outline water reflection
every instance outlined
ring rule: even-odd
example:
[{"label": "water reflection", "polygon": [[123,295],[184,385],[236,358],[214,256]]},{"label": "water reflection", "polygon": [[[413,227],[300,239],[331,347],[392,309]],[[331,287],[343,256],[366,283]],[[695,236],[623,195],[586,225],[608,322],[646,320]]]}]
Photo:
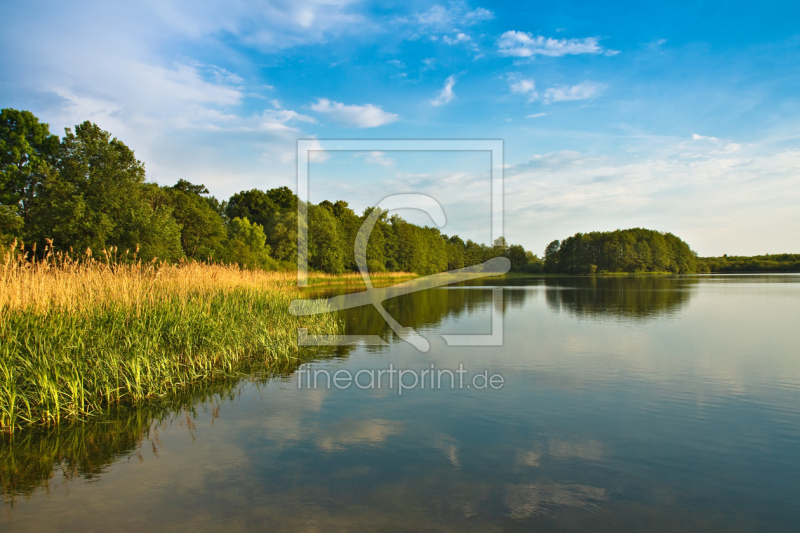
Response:
[{"label": "water reflection", "polygon": [[[523,308],[528,300],[539,297],[543,293],[549,308],[556,313],[563,312],[581,318],[642,320],[674,315],[687,307],[700,278],[694,277],[665,276],[628,276],[624,277],[558,277],[478,280],[449,287],[418,292],[387,300],[384,305],[388,312],[401,324],[418,330],[431,329],[447,319],[455,319],[483,311],[492,301],[491,288],[504,287],[502,312]],[[390,342],[394,335],[379,313],[370,306],[340,312],[347,334],[366,335],[380,335]],[[348,291],[343,286],[332,289],[309,292],[309,297],[316,298],[330,297]],[[345,354],[351,351],[351,347],[340,347],[338,353]],[[381,347],[366,347],[372,351],[380,351]]]},{"label": "water reflection", "polygon": [[648,319],[678,313],[687,306],[699,279],[690,277],[664,276],[649,276],[645,277],[616,277],[604,278],[590,277],[556,278],[548,281],[545,293],[548,305],[554,312],[565,312],[580,317],[642,319]]},{"label": "water reflection", "polygon": [[28,498],[40,489],[49,493],[52,488],[77,480],[91,481],[105,474],[110,466],[119,460],[135,456],[142,460],[141,449],[146,449],[158,456],[158,430],[176,421],[190,432],[194,430],[198,410],[209,409],[212,420],[218,416],[220,402],[235,399],[241,379],[234,378],[199,386],[161,402],[144,404],[136,408],[113,408],[89,421],[62,425],[58,427],[20,431],[12,435],[0,432],[0,489],[5,503],[12,505],[20,498]]},{"label": "water reflection", "polygon": [[[137,454],[143,444],[157,451],[157,444],[151,437],[157,434],[157,427],[166,421],[186,417],[186,426],[190,431],[196,406],[214,406],[226,399],[233,399],[239,386],[238,378],[195,388],[165,402],[136,409],[117,409],[94,421],[43,431],[24,432],[13,436],[0,434],[0,488],[7,503],[28,495],[55,482],[55,471],[60,472],[64,482],[77,478],[88,480],[104,473],[109,465],[120,459]],[[520,308],[543,292],[549,309],[578,316],[648,318],[677,312],[688,304],[697,279],[670,277],[630,278],[570,278],[535,278],[515,280],[513,286],[505,286],[502,311]],[[506,283],[500,279],[463,284],[459,287],[429,290],[402,296],[386,302],[386,308],[401,323],[421,330],[434,328],[443,321],[482,312],[492,304],[491,288]],[[389,437],[402,432],[402,425],[388,420],[346,420],[319,431],[314,440],[319,448],[331,452],[355,444],[379,445]],[[378,313],[370,307],[341,311],[348,333],[379,334],[391,340],[391,331]],[[556,457],[572,455],[588,459],[601,456],[602,451],[597,442],[579,445],[555,441],[550,444],[550,454]],[[458,452],[451,437],[440,436],[436,444],[454,465],[458,466]],[[522,464],[535,465],[541,456],[540,452],[523,452],[517,459]],[[311,297],[326,297],[346,289],[338,288],[334,290],[316,290]],[[295,439],[300,438],[299,419],[284,421],[295,429]],[[346,356],[354,347],[336,347],[336,356]],[[282,375],[290,375],[295,367],[282,368]],[[261,376],[260,382],[268,381],[269,376]],[[272,424],[274,431],[282,424]],[[365,347],[370,351],[381,347]]]},{"label": "water reflection", "polygon": [[506,490],[504,502],[509,509],[510,516],[515,519],[525,519],[544,512],[552,506],[561,506],[586,508],[591,507],[596,503],[607,499],[606,489],[584,485],[541,482],[542,483],[509,485]]},{"label": "water reflection", "polygon": [[[431,352],[422,354],[405,342],[393,342],[375,354],[372,347],[340,348],[349,356],[319,360],[313,366],[330,371],[397,368],[465,367],[503,373],[507,381],[502,390],[415,390],[401,396],[387,390],[300,388],[290,366],[275,380],[268,376],[208,385],[159,406],[110,413],[105,418],[52,431],[0,437],[0,487],[8,504],[0,521],[21,530],[52,529],[54,515],[63,529],[99,530],[112,519],[121,530],[261,530],[656,530],[793,530],[800,519],[797,448],[800,437],[800,360],[795,353],[800,334],[794,323],[800,310],[800,284],[718,282],[711,278],[669,278],[533,278],[498,281],[408,295],[387,304],[395,317],[431,339]],[[505,346],[446,348],[439,333],[482,333],[491,312],[505,314]],[[344,314],[351,332],[381,334],[392,340],[380,316],[368,309]],[[505,283],[502,308],[493,308],[491,287]]]}]

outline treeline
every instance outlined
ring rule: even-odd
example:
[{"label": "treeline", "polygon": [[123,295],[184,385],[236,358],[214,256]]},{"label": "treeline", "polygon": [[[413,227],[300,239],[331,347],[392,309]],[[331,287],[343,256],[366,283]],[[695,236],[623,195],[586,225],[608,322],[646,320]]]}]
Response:
[{"label": "treeline", "polygon": [[721,257],[708,257],[700,258],[700,261],[707,266],[709,272],[731,273],[740,272],[800,272],[800,254],[770,254],[750,257],[744,256],[728,256],[727,254]]},{"label": "treeline", "polygon": [[620,272],[658,272],[689,273],[707,270],[706,266],[699,260],[688,244],[673,234],[638,228],[605,232],[578,233],[562,241],[554,240],[545,249],[544,266],[545,272],[572,274],[586,274]]},{"label": "treeline", "polygon": [[[297,258],[297,197],[287,186],[265,191],[254,189],[237,193],[227,200],[219,201],[203,186],[182,179],[172,187],[146,182],[144,165],[125,144],[89,121],[66,130],[63,139],[50,133],[49,126],[27,111],[4,109],[0,113],[0,241],[22,241],[26,250],[41,256],[45,248],[87,254],[115,249],[116,260],[164,260],[170,262],[189,259],[206,262],[235,263],[250,269],[294,269]],[[373,228],[366,250],[370,272],[405,271],[424,275],[476,264],[501,255],[509,258],[515,271],[542,272],[543,261],[520,245],[507,245],[502,237],[492,246],[442,234],[438,229],[411,224],[398,216],[383,214]],[[313,270],[335,274],[357,270],[353,252],[359,228],[371,209],[358,215],[342,200],[308,205],[309,265]]]}]

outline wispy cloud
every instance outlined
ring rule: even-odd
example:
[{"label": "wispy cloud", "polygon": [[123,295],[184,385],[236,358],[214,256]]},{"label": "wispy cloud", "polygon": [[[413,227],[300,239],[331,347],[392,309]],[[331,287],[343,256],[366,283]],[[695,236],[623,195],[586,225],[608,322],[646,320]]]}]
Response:
[{"label": "wispy cloud", "polygon": [[380,107],[372,104],[358,105],[347,105],[324,98],[320,98],[317,102],[311,105],[311,109],[330,118],[342,126],[358,128],[371,128],[386,125],[394,122],[399,119],[399,115],[385,111]]},{"label": "wispy cloud", "polygon": [[[562,236],[599,227],[610,229],[639,226],[672,231],[686,239],[700,255],[720,255],[724,253],[760,253],[790,249],[797,231],[796,205],[800,200],[800,176],[796,170],[800,164],[800,151],[768,145],[738,145],[721,148],[715,144],[676,139],[666,139],[645,158],[600,156],[573,151],[565,151],[534,156],[529,161],[506,170],[506,214],[516,220],[507,237],[513,242],[520,241],[538,251],[553,238],[552,233],[540,228],[559,227]],[[753,220],[758,221],[758,231],[752,229]],[[781,194],[764,194],[781,189]]]},{"label": "wispy cloud", "polygon": [[571,101],[590,99],[594,97],[599,93],[603,86],[593,82],[586,81],[580,84],[572,86],[557,86],[546,89],[543,99],[544,103],[548,104],[556,102]]},{"label": "wispy cloud", "polygon": [[450,37],[446,35],[441,40],[446,44],[450,44],[450,45],[462,43],[467,43],[471,41],[471,38],[463,32],[458,32],[454,37]]},{"label": "wispy cloud", "polygon": [[153,2],[149,7],[162,22],[170,26],[173,33],[182,34],[190,38],[208,37],[222,32],[234,36],[242,42],[266,51],[282,49],[298,45],[326,42],[332,37],[378,30],[378,24],[363,14],[358,2],[349,0],[332,2],[316,0],[283,0],[244,2],[224,2],[214,1],[198,3],[187,0],[177,0],[170,2]]},{"label": "wispy cloud", "polygon": [[330,159],[331,155],[331,151],[325,149],[317,139],[312,139],[310,143],[310,148],[308,148],[308,157],[310,162],[315,163],[321,163],[326,161]]},{"label": "wispy cloud", "polygon": [[530,119],[533,118],[539,118],[547,115],[547,113],[541,112],[539,113],[537,113],[526,116],[526,118]]},{"label": "wispy cloud", "polygon": [[476,25],[494,18],[493,12],[483,8],[471,10],[464,3],[456,3],[448,7],[437,4],[426,11],[414,13],[410,15],[396,18],[394,22],[412,27],[419,33],[442,33],[449,32],[459,27],[468,27]]},{"label": "wispy cloud", "polygon": [[468,31],[471,28],[494,18],[493,12],[483,8],[470,9],[465,2],[455,2],[447,6],[435,5],[428,10],[395,17],[392,22],[402,37],[413,41],[424,39],[449,45],[461,44],[475,54],[475,58],[481,57],[480,48]]},{"label": "wispy cloud", "polygon": [[444,86],[440,92],[437,97],[430,101],[432,106],[441,106],[450,102],[455,96],[453,89],[455,82],[455,76],[451,74],[447,79]]},{"label": "wispy cloud", "polygon": [[379,151],[371,151],[369,152],[359,152],[353,155],[356,157],[364,158],[364,162],[370,164],[374,164],[389,167],[396,165],[396,160],[391,158],[386,157],[385,152]]},{"label": "wispy cloud", "polygon": [[513,57],[528,58],[539,55],[553,57],[559,57],[567,55],[590,54],[599,54],[605,51],[594,36],[582,39],[560,39],[546,38],[542,36],[534,36],[530,33],[519,31],[508,31],[502,34],[498,42],[498,50],[501,55]]},{"label": "wispy cloud", "polygon": [[718,141],[719,139],[715,137],[711,136],[705,136],[694,133],[692,134],[692,138],[693,140],[708,141]]},{"label": "wispy cloud", "polygon": [[511,92],[515,94],[519,94],[525,96],[529,102],[531,102],[538,98],[538,93],[536,90],[535,80],[531,79],[519,78],[515,75],[509,75],[508,79]]}]

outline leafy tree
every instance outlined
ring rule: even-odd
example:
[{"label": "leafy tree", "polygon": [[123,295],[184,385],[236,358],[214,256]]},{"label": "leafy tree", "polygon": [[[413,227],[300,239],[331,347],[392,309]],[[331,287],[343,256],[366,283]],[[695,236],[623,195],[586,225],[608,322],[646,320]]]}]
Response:
[{"label": "leafy tree", "polygon": [[544,268],[546,272],[558,272],[560,268],[559,261],[559,253],[561,244],[559,240],[554,240],[549,243],[546,248],[544,254]]},{"label": "leafy tree", "polygon": [[275,214],[279,211],[279,207],[269,196],[266,192],[256,189],[252,189],[248,191],[242,191],[231,196],[226,205],[225,212],[229,219],[240,218],[245,218],[266,228],[272,224]]},{"label": "leafy tree", "polygon": [[578,233],[560,242],[555,240],[549,244],[545,252],[544,266],[546,271],[575,274],[601,272],[653,272],[669,270],[678,273],[695,272],[700,264],[697,260],[696,255],[685,242],[670,233],[663,233],[639,228],[609,232],[593,232],[586,234]]},{"label": "leafy tree", "polygon": [[181,228],[181,244],[184,254],[189,258],[206,261],[223,255],[226,236],[226,227],[218,212],[214,210],[207,197],[209,193],[204,185],[194,185],[187,181],[181,179],[175,186],[163,189],[167,193],[169,205],[172,209],[172,216]]},{"label": "leafy tree", "polygon": [[515,271],[524,271],[528,263],[528,256],[523,246],[519,245],[510,245],[505,255],[511,261],[511,269]]},{"label": "leafy tree", "polygon": [[180,243],[180,228],[172,216],[163,192],[157,186],[145,184],[144,166],[127,146],[89,121],[77,126],[74,133],[68,127],[60,148],[60,157],[57,172],[48,176],[42,183],[31,207],[31,219],[32,232],[38,240],[52,237],[57,246],[72,247],[82,251],[89,247],[97,251],[115,246],[122,250],[140,249],[139,256],[145,259],[156,257],[167,260],[175,260],[184,256]]},{"label": "leafy tree", "polygon": [[48,124],[39,122],[38,118],[28,111],[21,111],[8,108],[0,110],[0,238],[21,237],[25,227],[29,222],[31,205],[44,180],[54,173],[59,151],[59,137],[50,134]]},{"label": "leafy tree", "polygon": [[266,242],[266,237],[263,227],[258,224],[252,223],[246,218],[235,217],[228,225],[228,233],[229,241],[226,247],[226,260],[231,263],[236,263],[246,269],[274,269],[277,265],[275,261],[270,255],[270,249]]},{"label": "leafy tree", "polygon": [[344,271],[345,255],[343,245],[342,235],[339,230],[337,220],[329,210],[323,207],[311,205],[308,212],[309,224],[309,255],[308,260],[310,268],[329,273],[338,274]]}]

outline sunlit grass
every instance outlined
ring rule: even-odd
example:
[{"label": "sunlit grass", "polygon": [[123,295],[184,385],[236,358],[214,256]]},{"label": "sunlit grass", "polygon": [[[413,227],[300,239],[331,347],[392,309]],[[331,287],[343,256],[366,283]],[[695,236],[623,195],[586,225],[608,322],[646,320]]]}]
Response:
[{"label": "sunlit grass", "polygon": [[[323,273],[309,273],[307,279],[307,285],[311,287],[335,285],[346,285],[353,288],[367,289],[361,274],[350,272],[336,275]],[[416,278],[417,274],[405,272],[381,272],[377,273],[369,273],[369,279],[374,287],[383,287]]]},{"label": "sunlit grass", "polygon": [[297,296],[294,273],[247,271],[235,267],[191,262],[174,265],[115,260],[112,252],[104,253],[102,262],[88,257],[78,261],[62,254],[48,254],[43,261],[30,261],[9,247],[3,257],[0,291],[0,427],[7,431],[30,425],[46,425],[91,416],[110,404],[132,404],[173,394],[189,385],[238,373],[255,362],[265,368],[282,366],[309,355],[297,346],[297,328],[306,327],[310,334],[339,334],[341,325],[330,313],[298,318],[287,313],[290,301]]}]

